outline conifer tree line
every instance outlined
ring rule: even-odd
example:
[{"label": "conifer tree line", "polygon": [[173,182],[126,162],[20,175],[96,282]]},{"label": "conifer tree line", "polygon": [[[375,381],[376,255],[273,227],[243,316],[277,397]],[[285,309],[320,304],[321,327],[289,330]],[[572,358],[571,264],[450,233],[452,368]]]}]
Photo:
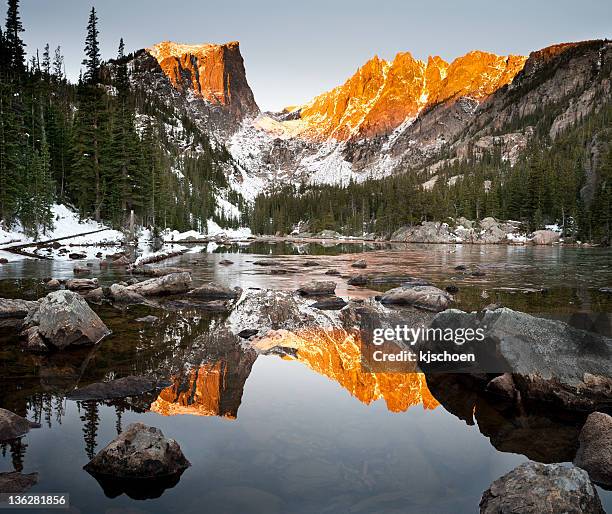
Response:
[{"label": "conifer tree line", "polygon": [[[612,239],[612,103],[603,97],[594,102],[600,108],[580,120],[552,142],[548,134],[557,106],[551,106],[524,120],[513,120],[513,130],[523,129],[537,119],[535,136],[513,166],[503,159],[500,147],[477,157],[470,151],[467,159],[436,171],[437,179],[430,190],[422,186],[430,178],[411,170],[383,179],[350,184],[346,187],[323,185],[288,186],[257,197],[250,214],[252,232],[271,234],[278,232],[289,233],[299,221],[309,221],[311,232],[329,229],[348,235],[360,236],[366,233],[388,236],[402,226],[419,224],[424,221],[445,221],[450,223],[462,216],[472,220],[479,220],[489,216],[504,220],[522,221],[526,230],[542,229],[547,224],[558,223],[567,237],[609,245]],[[591,163],[591,149],[595,144],[604,149],[597,163]],[[595,166],[592,191],[586,191],[588,179],[586,169]]]},{"label": "conifer tree line", "polygon": [[82,72],[76,85],[67,80],[60,45],[53,50],[48,43],[42,51],[30,52],[31,57],[26,63],[26,48],[21,36],[24,30],[19,11],[19,0],[9,0],[5,26],[0,32],[0,219],[6,229],[20,222],[26,234],[38,237],[53,226],[52,206],[54,202],[68,204],[77,209],[81,217],[105,221],[118,228],[126,225],[133,210],[137,223],[157,229],[169,228],[205,230],[205,220],[212,218],[224,222],[215,211],[215,190],[228,185],[219,165],[229,159],[224,149],[213,149],[206,138],[185,120],[180,120],[183,136],[191,141],[197,152],[179,151],[172,142],[167,128],[177,124],[169,110],[144,92],[131,90],[127,64],[130,56],[126,56],[123,39],[119,40],[116,58],[104,63],[101,56],[99,21],[95,8],[91,9],[85,32]]}]

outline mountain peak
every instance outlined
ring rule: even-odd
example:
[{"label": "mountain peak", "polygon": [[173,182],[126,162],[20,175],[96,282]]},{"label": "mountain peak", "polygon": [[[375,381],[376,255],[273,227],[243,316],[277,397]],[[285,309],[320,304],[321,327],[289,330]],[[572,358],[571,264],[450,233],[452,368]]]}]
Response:
[{"label": "mountain peak", "polygon": [[243,59],[241,55],[238,40],[222,44],[186,44],[169,41],[163,41],[145,50],[156,59],[163,72],[177,90],[185,92],[192,92],[214,106],[227,107],[238,119],[259,114],[259,110],[247,81]]},{"label": "mountain peak", "polygon": [[389,133],[407,120],[415,117],[425,108],[442,102],[453,101],[461,97],[468,96],[477,101],[481,101],[503,86],[509,83],[523,67],[527,58],[520,56],[501,56],[491,53],[475,50],[448,63],[438,56],[429,56],[426,62],[414,58],[410,52],[399,52],[391,62],[375,56],[369,60],[351,77],[343,84],[326,93],[321,94],[303,107],[300,117],[304,124],[303,134],[319,139],[331,138],[345,140],[354,137],[370,137]]}]

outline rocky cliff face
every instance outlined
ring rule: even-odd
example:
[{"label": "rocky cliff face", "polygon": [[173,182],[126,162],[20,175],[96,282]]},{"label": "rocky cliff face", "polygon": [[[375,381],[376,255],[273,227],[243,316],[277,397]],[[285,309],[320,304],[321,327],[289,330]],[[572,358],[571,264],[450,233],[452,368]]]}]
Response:
[{"label": "rocky cliff face", "polygon": [[423,110],[439,103],[467,96],[477,101],[486,98],[502,86],[508,84],[524,66],[526,58],[521,56],[498,56],[490,53],[475,51],[454,60],[450,65],[439,57],[431,57],[425,62],[416,59],[409,53],[399,53],[393,61],[385,61],[375,57],[358,70],[347,82],[331,91],[320,95],[300,110],[300,119],[306,124],[304,136],[344,140],[364,137],[368,138],[390,133],[402,123],[415,117]]},{"label": "rocky cliff face", "polygon": [[191,92],[196,96],[203,99],[212,105],[225,107],[238,119],[255,116],[260,112],[246,78],[246,73],[238,42],[235,41],[219,45],[214,44],[188,45],[165,41],[145,50],[157,60],[161,69],[175,88],[186,93]]},{"label": "rocky cliff face", "polygon": [[166,41],[135,53],[129,64],[132,85],[159,100],[175,113],[177,119],[186,117],[206,135],[223,140],[235,132],[244,120],[256,117],[260,112],[246,78],[246,73],[238,42],[223,44],[184,45]]}]

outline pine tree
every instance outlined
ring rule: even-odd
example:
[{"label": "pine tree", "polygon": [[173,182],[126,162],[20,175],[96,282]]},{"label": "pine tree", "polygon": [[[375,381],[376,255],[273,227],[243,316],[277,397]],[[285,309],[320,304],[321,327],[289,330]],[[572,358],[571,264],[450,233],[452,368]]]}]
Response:
[{"label": "pine tree", "polygon": [[42,71],[44,75],[47,80],[50,76],[51,68],[50,47],[48,42],[44,48],[42,61],[41,65]]},{"label": "pine tree", "polygon": [[98,84],[101,62],[98,36],[99,38],[99,32],[97,27],[98,23],[96,12],[94,7],[92,6],[87,27],[87,33],[85,47],[85,52],[86,58],[81,62],[85,67],[85,71],[83,78],[84,82],[88,84]]},{"label": "pine tree", "polygon": [[19,0],[8,0],[8,8],[6,20],[6,25],[5,38],[8,51],[9,61],[9,67],[16,73],[21,74],[25,72],[25,45],[20,36],[24,31],[19,12]]},{"label": "pine tree", "polygon": [[64,77],[63,67],[64,65],[64,59],[61,53],[61,48],[59,45],[55,50],[54,54],[53,65],[53,76],[56,81],[59,82],[63,81]]}]

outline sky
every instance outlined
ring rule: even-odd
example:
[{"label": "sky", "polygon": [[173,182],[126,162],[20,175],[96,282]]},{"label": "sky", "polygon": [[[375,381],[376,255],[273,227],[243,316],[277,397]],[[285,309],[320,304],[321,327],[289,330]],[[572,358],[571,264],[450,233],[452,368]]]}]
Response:
[{"label": "sky", "polygon": [[119,38],[124,37],[127,51],[140,49],[164,40],[186,43],[219,43],[238,40],[245,63],[247,79],[262,110],[278,110],[285,106],[304,103],[313,97],[342,83],[373,55],[391,60],[397,52],[409,51],[417,58],[426,59],[428,55],[439,55],[447,61],[476,49],[502,54],[523,54],[555,43],[600,38],[612,38],[612,1],[608,0],[453,0],[421,0],[417,2],[409,0],[289,0],[279,1],[235,0],[229,1],[179,0],[21,0],[22,21],[26,30],[23,37],[31,53],[49,43],[52,49],[61,44],[66,60],[67,73],[71,79],[77,79],[83,57],[84,39],[89,10],[94,5],[98,13],[102,56],[105,60],[116,56]]}]

